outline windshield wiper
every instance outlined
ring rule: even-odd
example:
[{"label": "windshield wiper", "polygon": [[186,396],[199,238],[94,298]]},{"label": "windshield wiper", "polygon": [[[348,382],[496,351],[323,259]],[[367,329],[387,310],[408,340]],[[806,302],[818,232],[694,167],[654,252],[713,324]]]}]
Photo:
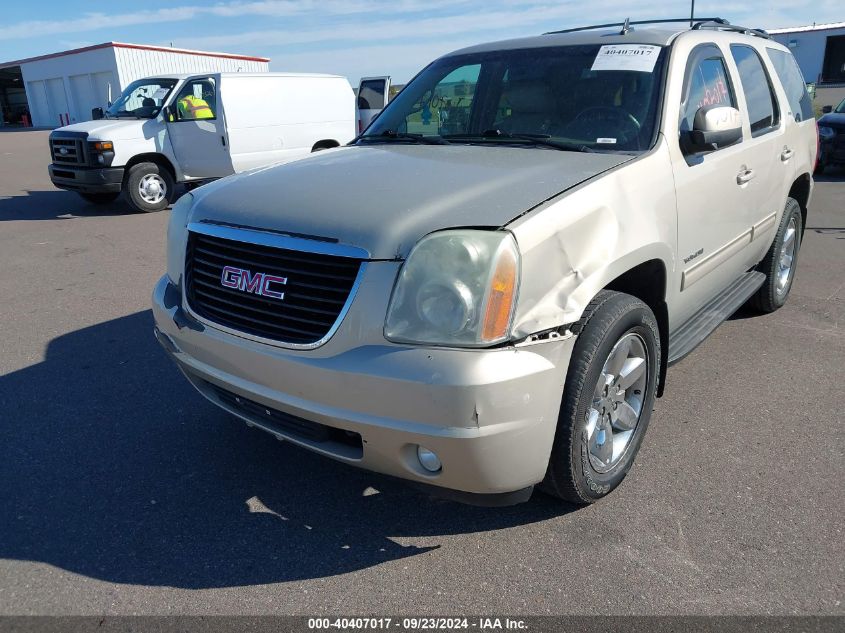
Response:
[{"label": "windshield wiper", "polygon": [[517,133],[515,134],[503,132],[500,130],[488,130],[481,134],[458,134],[445,136],[446,139],[459,140],[467,140],[475,142],[482,142],[495,143],[501,141],[513,141],[548,147],[564,151],[586,152],[589,153],[594,151],[587,146],[580,144],[568,143],[551,140],[551,136],[546,134]]},{"label": "windshield wiper", "polygon": [[367,135],[363,136],[358,140],[369,141],[378,141],[382,142],[386,140],[390,140],[409,141],[414,143],[434,145],[444,145],[450,142],[439,136],[426,136],[422,134],[417,134],[401,132],[393,130],[386,130],[377,135]]},{"label": "windshield wiper", "polygon": [[115,113],[108,113],[116,118],[127,118],[125,117],[141,118],[132,112],[126,111],[119,111]]}]

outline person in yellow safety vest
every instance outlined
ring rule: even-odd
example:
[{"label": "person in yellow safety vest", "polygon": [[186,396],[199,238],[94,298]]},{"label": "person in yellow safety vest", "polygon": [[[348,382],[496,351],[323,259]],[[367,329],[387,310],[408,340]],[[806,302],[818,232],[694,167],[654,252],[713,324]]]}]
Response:
[{"label": "person in yellow safety vest", "polygon": [[178,101],[177,105],[179,113],[181,119],[208,119],[215,117],[208,103],[203,99],[197,97],[192,94],[189,94]]}]

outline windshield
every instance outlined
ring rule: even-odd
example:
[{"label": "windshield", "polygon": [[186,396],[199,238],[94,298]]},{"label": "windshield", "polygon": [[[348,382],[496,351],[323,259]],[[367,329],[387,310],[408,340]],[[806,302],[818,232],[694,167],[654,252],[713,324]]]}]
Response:
[{"label": "windshield", "polygon": [[838,113],[845,113],[845,99],[843,99],[843,101],[836,107],[835,112]]},{"label": "windshield", "polygon": [[541,148],[578,149],[584,151],[644,151],[654,143],[664,52],[660,46],[636,45],[603,46],[596,44],[472,53],[441,58],[422,71],[386,108],[358,141],[362,143],[403,141],[467,143],[532,145]]},{"label": "windshield", "polygon": [[164,78],[138,80],[130,84],[107,111],[107,117],[123,117],[154,118],[159,112],[177,81],[176,79]]}]

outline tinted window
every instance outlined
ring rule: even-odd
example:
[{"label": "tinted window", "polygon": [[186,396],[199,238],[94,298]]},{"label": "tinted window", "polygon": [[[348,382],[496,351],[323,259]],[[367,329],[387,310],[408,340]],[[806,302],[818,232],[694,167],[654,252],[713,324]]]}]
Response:
[{"label": "tinted window", "polygon": [[477,64],[458,67],[436,84],[431,91],[426,91],[413,107],[413,111],[405,119],[407,132],[427,135],[450,134],[465,134],[470,124],[471,107],[475,96],[481,66]]},{"label": "tinted window", "polygon": [[763,131],[779,123],[779,112],[774,94],[773,94],[768,76],[756,51],[752,47],[741,45],[730,45],[731,53],[738,68],[742,89],[746,99],[750,126],[752,134],[759,131]]},{"label": "tinted window", "polygon": [[811,99],[807,91],[804,79],[796,61],[791,53],[773,48],[767,48],[767,53],[786,94],[795,119],[799,121],[813,118],[814,114]]},{"label": "tinted window", "polygon": [[358,109],[382,109],[385,105],[384,100],[385,80],[368,80],[361,83],[359,88],[358,101]]},{"label": "tinted window", "polygon": [[443,57],[422,71],[387,107],[362,138],[362,142],[371,142],[389,132],[440,136],[454,143],[501,144],[542,147],[529,141],[534,137],[606,151],[644,151],[654,142],[665,49],[657,46],[633,44],[624,48],[637,54],[636,60],[617,58],[601,51],[602,45],[596,44],[528,49],[498,50]]},{"label": "tinted window", "polygon": [[713,105],[737,107],[723,58],[717,48],[708,46],[697,54],[688,72],[681,110],[680,130],[682,134],[691,131],[696,112],[703,106]]}]

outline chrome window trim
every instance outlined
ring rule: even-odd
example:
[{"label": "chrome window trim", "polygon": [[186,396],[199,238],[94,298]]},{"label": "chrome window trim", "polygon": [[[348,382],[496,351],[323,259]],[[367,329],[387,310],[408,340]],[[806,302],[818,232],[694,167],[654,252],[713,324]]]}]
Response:
[{"label": "chrome window trim", "polygon": [[[361,248],[340,244],[327,243],[258,230],[237,228],[207,223],[189,223],[187,227],[188,231],[241,242],[310,253],[339,256],[365,260],[369,257],[369,253]],[[360,286],[367,267],[367,261],[361,261],[358,272],[345,302],[332,326],[322,338],[315,342],[306,344],[288,343],[240,331],[204,318],[192,310],[187,299],[186,283],[182,283],[182,306],[189,315],[204,325],[237,337],[279,348],[295,350],[312,350],[325,344],[334,336],[348,312]]]}]

